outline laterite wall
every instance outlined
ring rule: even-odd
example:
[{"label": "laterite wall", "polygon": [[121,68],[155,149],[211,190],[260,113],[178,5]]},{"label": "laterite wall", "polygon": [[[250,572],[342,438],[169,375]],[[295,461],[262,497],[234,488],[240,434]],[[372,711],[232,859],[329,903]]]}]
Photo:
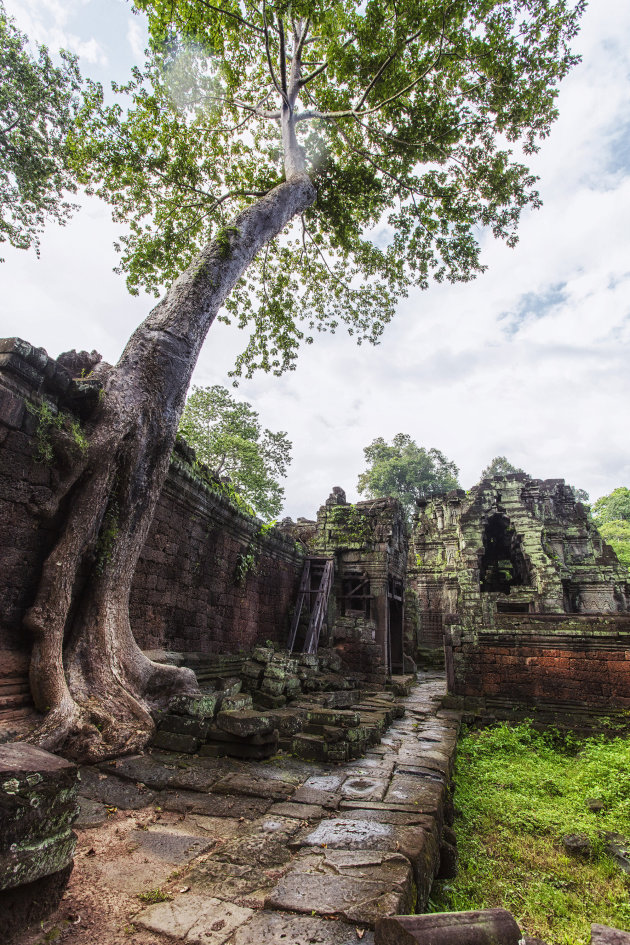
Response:
[{"label": "laterite wall", "polygon": [[[274,531],[260,538],[260,522],[238,511],[229,501],[196,476],[183,457],[175,455],[134,580],[130,609],[133,632],[143,649],[213,652],[231,652],[249,648],[260,639],[285,642],[302,568],[302,558],[293,541]],[[91,396],[88,384],[76,380],[45,352],[17,339],[0,339],[0,720],[28,702],[27,664],[32,640],[22,624],[24,612],[34,599],[43,562],[52,548],[63,519],[64,508],[53,518],[47,517],[47,505],[65,468],[58,462],[37,462],[37,419],[27,406],[38,408],[43,402],[85,414]],[[238,556],[250,552],[253,541],[259,552],[256,568],[240,584],[237,579]]]},{"label": "laterite wall", "polygon": [[500,699],[527,705],[540,706],[551,704],[610,710],[630,708],[630,616],[622,616],[519,616],[503,617],[491,631],[468,631],[455,627],[447,629],[445,646],[449,693],[469,698]]}]

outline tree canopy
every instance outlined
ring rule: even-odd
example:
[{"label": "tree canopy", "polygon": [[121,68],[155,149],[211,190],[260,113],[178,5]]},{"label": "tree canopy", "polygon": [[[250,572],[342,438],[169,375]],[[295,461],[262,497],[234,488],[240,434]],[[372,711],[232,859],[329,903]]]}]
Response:
[{"label": "tree canopy", "polygon": [[412,518],[418,500],[429,494],[446,491],[458,487],[459,470],[455,463],[447,459],[442,452],[434,448],[427,449],[418,446],[409,435],[400,433],[393,438],[391,445],[379,437],[363,450],[368,468],[359,476],[358,491],[370,498],[393,496],[400,500],[408,517]]},{"label": "tree canopy", "polygon": [[626,568],[630,569],[630,490],[626,487],[618,487],[609,494],[598,499],[593,505],[591,511],[594,519],[603,538],[611,545],[619,560]]},{"label": "tree canopy", "polygon": [[620,520],[630,522],[630,490],[626,487],[618,487],[609,494],[601,497],[592,505],[592,516],[599,525],[609,522]]},{"label": "tree canopy", "polygon": [[278,373],[292,366],[301,341],[312,342],[315,332],[345,324],[358,341],[377,342],[399,299],[414,285],[426,288],[430,280],[467,281],[483,270],[478,235],[484,228],[513,246],[522,209],[540,205],[536,180],[522,159],[537,150],[555,118],[558,84],[578,58],[569,49],[585,4],[582,0],[422,0],[402,0],[265,2],[214,0],[136,0],[136,7],[147,12],[152,46],[146,66],[135,69],[129,84],[114,87],[124,104],[105,105],[102,87],[93,83],[74,141],[74,165],[86,185],[113,204],[115,218],[129,225],[118,246],[130,291],[143,287],[157,292],[176,277],[211,238],[219,236],[235,213],[265,194],[298,167],[314,181],[318,196],[287,231],[270,242],[248,269],[225,304],[221,317],[252,328],[250,341],[236,364],[236,374],[260,368]]},{"label": "tree canopy", "polygon": [[64,198],[65,193],[76,191],[76,182],[68,164],[67,136],[78,109],[81,80],[75,57],[63,51],[59,54],[63,64],[55,67],[46,47],[38,46],[36,57],[28,50],[28,38],[16,28],[0,1],[0,243],[8,241],[14,247],[24,249],[34,247],[39,255],[40,234],[47,219],[51,218],[64,225],[75,207]]},{"label": "tree canopy", "polygon": [[279,514],[283,506],[284,490],[278,479],[285,477],[291,460],[292,445],[284,432],[274,432],[261,428],[258,414],[248,402],[236,400],[222,385],[194,387],[186,402],[178,431],[196,451],[197,458],[210,467],[217,476],[227,476],[238,493],[264,518],[269,519]]},{"label": "tree canopy", "polygon": [[504,456],[498,456],[493,458],[487,467],[480,473],[480,480],[496,476],[517,473],[523,473],[524,470],[515,466]]}]

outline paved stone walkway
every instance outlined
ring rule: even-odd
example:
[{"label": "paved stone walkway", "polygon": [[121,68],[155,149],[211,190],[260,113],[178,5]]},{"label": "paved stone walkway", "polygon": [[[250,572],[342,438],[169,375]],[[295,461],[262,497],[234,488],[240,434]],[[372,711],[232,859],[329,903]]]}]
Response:
[{"label": "paved stone walkway", "polygon": [[443,824],[449,820],[449,793],[459,722],[458,713],[439,709],[445,689],[443,674],[421,672],[410,696],[402,699],[406,715],[391,725],[381,742],[359,760],[337,765],[308,763],[282,754],[266,763],[172,755],[157,751],[83,770],[81,822],[85,828],[102,824],[109,811],[151,808],[157,814],[139,827],[131,826],[123,833],[128,857],[94,863],[94,881],[128,892],[159,888],[173,898],[144,907],[132,920],[135,927],[191,945],[343,945],[374,942],[371,929],[379,916],[406,913],[425,905],[439,862]]}]

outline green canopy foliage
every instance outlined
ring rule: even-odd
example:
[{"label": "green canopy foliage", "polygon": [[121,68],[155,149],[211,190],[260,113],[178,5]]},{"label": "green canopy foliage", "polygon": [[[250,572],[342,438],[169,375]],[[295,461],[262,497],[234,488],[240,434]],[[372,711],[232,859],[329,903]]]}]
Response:
[{"label": "green canopy foliage", "polygon": [[592,515],[598,525],[603,525],[604,523],[621,520],[630,522],[630,490],[626,487],[618,487],[609,494],[598,499],[592,506]]},{"label": "green canopy foliage", "polygon": [[412,518],[418,499],[430,494],[447,491],[458,487],[459,468],[438,450],[419,447],[409,435],[400,433],[394,437],[391,445],[379,437],[363,450],[368,468],[359,476],[358,491],[370,498],[393,496],[400,500],[408,517]]},{"label": "green canopy foliage", "polygon": [[258,414],[248,402],[234,399],[226,389],[219,385],[205,387],[194,387],[186,403],[178,431],[195,450],[198,458],[219,476],[228,476],[236,491],[266,520],[278,515],[283,506],[284,490],[278,479],[286,476],[291,459],[292,445],[284,432],[274,432],[261,428]]},{"label": "green canopy foliage", "polygon": [[493,458],[489,464],[482,472],[480,476],[480,480],[496,476],[517,473],[524,473],[524,470],[515,466],[504,456],[498,456]]},{"label": "green canopy foliage", "polygon": [[593,517],[604,540],[609,543],[615,552],[619,560],[626,568],[630,569],[630,490],[626,487],[618,487],[609,494],[602,497],[594,503],[591,510]]},{"label": "green canopy foliage", "polygon": [[152,47],[146,64],[123,86],[113,86],[122,103],[106,104],[102,88],[93,82],[74,139],[74,165],[84,184],[114,205],[114,218],[128,227],[119,244],[120,265],[132,293],[142,287],[157,293],[190,263],[197,252],[243,209],[284,179],[286,168],[286,116],[318,195],[315,203],[260,254],[227,300],[222,318],[252,329],[249,343],[237,362],[235,374],[260,368],[277,373],[292,367],[301,342],[310,343],[316,332],[345,325],[358,341],[377,342],[400,297],[412,286],[426,288],[431,280],[467,281],[483,270],[478,235],[485,229],[514,246],[521,212],[540,203],[536,180],[523,160],[537,150],[555,118],[558,83],[579,59],[570,50],[585,0],[370,0],[363,5],[350,0],[277,0],[260,4],[251,0],[136,0],[136,6],[147,13]]},{"label": "green canopy foliage", "polygon": [[62,65],[55,67],[46,47],[38,45],[35,57],[28,48],[28,38],[18,30],[0,2],[0,243],[7,242],[19,249],[34,248],[39,256],[40,234],[47,219],[51,218],[62,224],[66,223],[75,207],[64,198],[65,192],[76,192],[75,179],[68,166],[67,135],[78,109],[81,80],[75,57],[65,52],[60,53]]}]

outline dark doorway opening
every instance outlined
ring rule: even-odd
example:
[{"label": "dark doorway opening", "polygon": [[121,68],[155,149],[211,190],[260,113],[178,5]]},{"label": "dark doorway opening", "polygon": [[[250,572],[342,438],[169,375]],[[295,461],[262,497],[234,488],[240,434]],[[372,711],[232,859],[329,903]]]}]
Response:
[{"label": "dark doorway opening", "polygon": [[341,616],[362,616],[366,619],[370,619],[371,604],[370,581],[367,571],[360,575],[347,575],[342,581],[342,595],[340,603],[340,610]]},{"label": "dark doorway opening", "polygon": [[388,617],[390,642],[391,670],[392,674],[402,674],[404,670],[403,647],[403,583],[390,578],[388,582]]},{"label": "dark doorway opening", "polygon": [[521,546],[521,541],[505,515],[496,512],[488,521],[483,537],[484,551],[481,561],[480,572],[481,592],[496,592],[509,594],[511,587],[529,585],[529,570]]}]

